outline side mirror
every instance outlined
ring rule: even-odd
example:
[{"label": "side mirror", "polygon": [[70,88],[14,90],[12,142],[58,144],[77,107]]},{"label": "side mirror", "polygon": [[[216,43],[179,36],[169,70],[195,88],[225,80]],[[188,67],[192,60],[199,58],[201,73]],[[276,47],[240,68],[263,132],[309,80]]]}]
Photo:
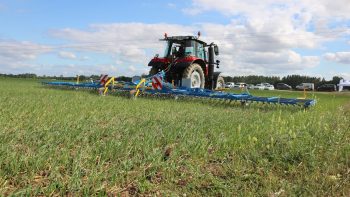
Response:
[{"label": "side mirror", "polygon": [[155,57],[158,58],[159,56],[159,54],[155,54]]},{"label": "side mirror", "polygon": [[219,55],[219,49],[217,45],[214,46],[214,51],[215,55]]},{"label": "side mirror", "polygon": [[219,69],[220,60],[216,60],[217,69],[218,67]]}]

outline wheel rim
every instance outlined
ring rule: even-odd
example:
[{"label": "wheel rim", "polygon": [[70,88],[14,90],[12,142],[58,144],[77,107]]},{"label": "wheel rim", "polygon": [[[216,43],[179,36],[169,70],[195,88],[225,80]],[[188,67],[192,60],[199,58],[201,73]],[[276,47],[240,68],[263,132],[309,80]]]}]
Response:
[{"label": "wheel rim", "polygon": [[201,86],[201,79],[200,74],[199,72],[195,70],[191,75],[191,88],[200,88]]}]

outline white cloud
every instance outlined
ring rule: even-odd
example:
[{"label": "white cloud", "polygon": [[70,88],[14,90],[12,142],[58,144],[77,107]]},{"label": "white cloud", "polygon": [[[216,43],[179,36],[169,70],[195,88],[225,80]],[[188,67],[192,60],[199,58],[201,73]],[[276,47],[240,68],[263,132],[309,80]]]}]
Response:
[{"label": "white cloud", "polygon": [[[292,24],[286,25],[285,24],[277,25],[274,29],[269,23],[259,28],[247,21],[244,25],[233,22],[227,25],[209,24],[203,24],[202,28],[206,33],[203,39],[216,42],[220,47],[221,53],[220,57],[222,64],[221,68],[226,74],[233,75],[262,74],[270,75],[273,74],[283,75],[314,67],[319,64],[319,57],[315,56],[303,56],[292,49],[297,48],[306,48],[311,49],[315,48],[321,44],[321,40],[311,32],[299,30],[294,30]],[[268,29],[272,30],[268,33]]]},{"label": "white cloud", "polygon": [[324,56],[325,59],[331,61],[344,64],[350,64],[350,52],[338,52],[334,53],[326,53]]},{"label": "white cloud", "polygon": [[131,72],[135,72],[137,69],[136,70],[135,66],[129,66],[129,68],[128,68]]},{"label": "white cloud", "polygon": [[328,80],[332,79],[333,76],[336,76],[341,77],[347,80],[350,80],[350,72],[341,72],[333,70],[331,70],[329,72],[330,74],[330,78]]},{"label": "white cloud", "polygon": [[64,59],[77,59],[77,57],[74,53],[66,51],[61,51],[58,53],[59,57],[60,57]]},{"label": "white cloud", "polygon": [[291,13],[297,14],[294,18],[299,18],[307,21],[311,20],[312,16],[316,16],[324,18],[332,18],[336,17],[341,19],[350,17],[350,12],[349,14],[350,6],[348,0],[252,0],[248,1],[234,0],[192,0],[192,7],[188,8],[184,10],[187,14],[191,10],[195,13],[205,12],[209,10],[215,10],[229,16],[242,14],[253,18],[258,18],[255,16],[272,16],[278,14],[287,16]]},{"label": "white cloud", "polygon": [[[206,23],[191,25],[181,25],[160,23],[156,24],[132,23],[97,24],[90,25],[87,29],[80,29],[68,28],[56,30],[50,32],[53,37],[66,40],[71,43],[64,46],[64,51],[56,51],[60,57],[68,59],[86,60],[86,58],[80,58],[68,50],[73,50],[83,56],[85,52],[108,55],[113,58],[113,65],[105,66],[128,75],[141,74],[136,72],[142,72],[148,69],[147,64],[155,53],[163,54],[164,48],[163,43],[158,41],[166,31],[169,35],[194,35],[198,30],[202,31],[204,41],[218,43],[220,50],[221,70],[230,75],[263,74],[276,74],[283,75],[295,72],[301,72],[308,68],[312,68],[318,65],[320,61],[318,56],[306,56],[298,53],[296,49],[320,49],[324,42],[333,40],[350,33],[344,22],[350,20],[350,4],[345,0],[253,0],[249,1],[233,0],[193,0],[192,6],[183,11],[189,14],[199,14],[203,12],[214,10],[220,12],[233,20],[228,24],[220,24]],[[46,53],[42,50],[36,53],[19,53],[15,50],[9,53],[24,57],[12,58],[18,63],[27,64],[29,60],[34,59],[41,53]],[[326,59],[341,63],[349,62],[348,55],[340,53],[323,55]],[[329,29],[329,24],[333,21],[338,22]],[[0,54],[9,52],[0,48]],[[96,71],[102,71],[98,69],[90,69]],[[174,7],[170,2],[169,7]]]},{"label": "white cloud", "polygon": [[[343,28],[347,25],[350,18],[350,3],[346,0],[252,0],[248,1],[234,0],[193,0],[192,4],[189,8],[183,9],[184,13],[198,14],[213,10],[232,18],[239,24],[247,28],[252,27],[255,31],[250,32],[253,36],[257,33],[262,33],[262,32],[274,34],[273,38],[279,35],[290,37],[296,37],[300,40],[305,41],[311,37],[324,40],[336,38],[349,32],[349,28]],[[333,22],[340,26],[329,28],[329,24]],[[314,33],[308,32],[308,29],[315,29]]]},{"label": "white cloud", "polygon": [[134,73],[129,69],[127,74],[131,75],[144,73],[144,68],[149,69],[147,66],[148,62],[156,53],[163,54],[164,48],[164,42],[160,42],[158,38],[162,38],[164,33],[166,32],[170,35],[191,35],[195,28],[191,26],[187,26],[166,24],[123,23],[122,23],[118,23],[114,24],[98,24],[90,25],[88,30],[82,30],[69,28],[53,31],[50,34],[57,38],[67,40],[75,44],[67,44],[65,47],[72,49],[78,52],[90,52],[109,55],[115,59],[115,63],[120,67],[126,67],[129,65],[134,65],[136,71],[141,73]]},{"label": "white cloud", "polygon": [[87,56],[84,56],[78,59],[81,61],[85,61],[91,59]]},{"label": "white cloud", "polygon": [[170,8],[176,8],[178,6],[174,3],[169,3],[166,5]]},{"label": "white cloud", "polygon": [[35,73],[41,75],[50,75],[61,76],[59,75],[70,76],[83,75],[88,76],[92,75],[107,74],[111,76],[119,76],[120,74],[120,69],[118,66],[111,64],[98,64],[94,65],[82,64],[48,64],[42,65],[38,64],[33,67],[33,70],[35,70]]},{"label": "white cloud", "polygon": [[15,73],[34,72],[36,66],[32,61],[36,60],[40,54],[51,52],[51,48],[47,46],[23,41],[22,42],[10,40],[0,40],[0,73]]},{"label": "white cloud", "polygon": [[82,51],[102,53],[108,53],[113,55],[118,66],[134,65],[135,69],[129,69],[129,75],[137,74],[140,70],[148,69],[146,65],[155,53],[162,54],[164,49],[163,43],[158,41],[166,31],[169,35],[192,35],[199,29],[203,30],[204,35],[202,39],[208,42],[216,42],[220,47],[221,54],[219,57],[224,72],[231,75],[239,73],[244,74],[266,74],[277,73],[282,74],[288,71],[292,72],[316,66],[319,62],[319,57],[310,56],[302,56],[291,49],[296,48],[315,48],[320,45],[320,37],[311,32],[295,28],[294,24],[290,23],[286,24],[281,20],[277,21],[280,25],[274,26],[268,23],[256,26],[255,21],[240,24],[235,21],[229,24],[225,25],[207,23],[188,26],[181,25],[159,24],[128,23],[91,25],[88,30],[70,29],[64,29],[51,32],[55,37],[68,40],[74,42],[71,47],[78,51]]},{"label": "white cloud", "polygon": [[341,73],[337,75],[334,76],[338,76],[342,77],[347,80],[350,80],[350,73]]},{"label": "white cloud", "polygon": [[[202,30],[205,36],[201,37],[204,41],[217,43],[220,48],[221,71],[228,75],[245,74],[283,74],[287,72],[299,71],[308,68],[316,66],[319,62],[318,57],[303,56],[294,51],[293,48],[313,48],[319,45],[319,40],[312,32],[304,32],[300,30],[293,30],[293,26],[281,24],[268,33],[269,25],[264,25],[258,28],[253,24],[249,22],[243,25],[234,21],[228,25],[210,24],[199,24],[192,26],[161,24],[153,24],[131,23],[91,25],[88,30],[71,29],[64,29],[51,32],[51,34],[58,38],[67,40],[75,44],[69,44],[62,46],[64,48],[85,54],[83,52],[94,53],[108,54],[115,59],[115,66],[114,67],[106,66],[125,75],[130,75],[146,73],[149,68],[147,66],[149,60],[157,53],[162,54],[164,50],[164,43],[157,40],[166,32],[170,35],[193,35],[198,29]],[[17,61],[24,63],[30,58],[35,59],[38,54],[47,52],[43,49],[54,50],[54,47],[45,47],[40,50],[36,49],[34,53],[22,53],[15,49],[13,53],[19,55],[23,55],[27,58],[17,58]],[[56,52],[60,57],[73,60],[76,59],[81,60],[74,53],[65,50]],[[60,74],[67,70],[72,70],[63,66],[59,66],[53,70]],[[102,72],[104,70],[98,69],[94,66],[89,65],[81,68]],[[32,44],[40,49],[41,45]],[[295,32],[298,36],[292,36]],[[89,61],[84,61],[86,65]],[[116,67],[121,68],[117,71]]]},{"label": "white cloud", "polygon": [[112,54],[117,58],[126,63],[141,63],[145,64],[149,59],[149,54],[146,54],[146,49],[149,49],[149,53],[163,52],[162,43],[158,42],[158,40],[166,31],[170,34],[191,34],[194,28],[179,25],[159,24],[128,23],[118,23],[116,24],[99,24],[91,25],[89,29],[84,31],[85,30],[72,29],[68,28],[51,32],[53,36],[75,42],[76,44],[69,46],[77,50]]}]

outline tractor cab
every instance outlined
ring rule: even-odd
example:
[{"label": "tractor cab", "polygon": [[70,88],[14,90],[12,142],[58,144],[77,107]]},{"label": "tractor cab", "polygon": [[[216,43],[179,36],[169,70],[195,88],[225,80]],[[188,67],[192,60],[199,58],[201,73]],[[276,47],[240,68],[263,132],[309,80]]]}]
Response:
[{"label": "tractor cab", "polygon": [[164,39],[161,40],[163,41],[167,41],[167,45],[165,50],[164,57],[167,58],[171,57],[182,58],[191,56],[206,60],[205,48],[206,44],[205,42],[199,40],[192,36],[175,36],[173,37],[168,37]]},{"label": "tractor cab", "polygon": [[214,68],[215,64],[219,69],[219,60],[215,60],[215,56],[219,55],[218,47],[215,43],[208,44],[194,36],[176,36],[168,37],[166,33],[164,38],[159,41],[166,41],[165,51],[163,56],[156,55],[148,64],[151,68],[150,75],[154,75],[160,71],[165,71],[165,80],[177,86],[182,86],[190,88],[198,88],[215,89],[224,87],[224,82],[219,72],[214,72]]}]

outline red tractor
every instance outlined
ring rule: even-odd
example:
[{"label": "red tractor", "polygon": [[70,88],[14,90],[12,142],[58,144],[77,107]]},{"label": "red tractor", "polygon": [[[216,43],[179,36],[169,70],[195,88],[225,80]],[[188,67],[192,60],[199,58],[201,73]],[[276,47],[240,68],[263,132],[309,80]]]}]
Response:
[{"label": "red tractor", "polygon": [[191,88],[197,88],[216,89],[224,87],[224,79],[220,76],[220,72],[214,72],[215,64],[219,69],[219,60],[214,61],[214,56],[219,55],[219,50],[217,45],[213,43],[209,44],[198,39],[198,37],[192,36],[177,36],[169,37],[165,33],[165,38],[160,40],[168,42],[167,43],[164,56],[160,57],[158,54],[149,62],[148,66],[151,66],[150,75],[153,75],[163,70],[165,73],[165,80],[170,83],[174,83],[175,86],[183,86]]}]

